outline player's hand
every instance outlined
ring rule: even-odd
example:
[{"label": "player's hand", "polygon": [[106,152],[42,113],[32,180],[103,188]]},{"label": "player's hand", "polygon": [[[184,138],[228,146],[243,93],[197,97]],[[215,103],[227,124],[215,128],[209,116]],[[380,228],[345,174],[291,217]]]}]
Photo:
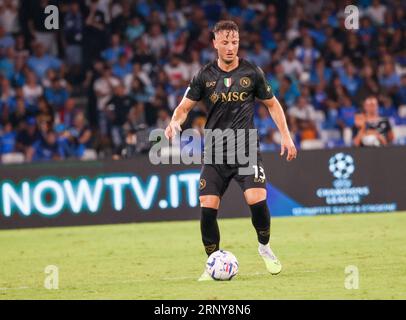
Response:
[{"label": "player's hand", "polygon": [[178,132],[182,131],[180,123],[177,121],[171,120],[171,121],[165,130],[165,137],[169,140],[173,138],[176,134]]},{"label": "player's hand", "polygon": [[289,135],[285,136],[282,136],[281,143],[281,151],[280,155],[283,156],[285,152],[285,149],[287,152],[287,161],[290,161],[296,158],[297,154],[297,150],[293,142],[293,141]]}]

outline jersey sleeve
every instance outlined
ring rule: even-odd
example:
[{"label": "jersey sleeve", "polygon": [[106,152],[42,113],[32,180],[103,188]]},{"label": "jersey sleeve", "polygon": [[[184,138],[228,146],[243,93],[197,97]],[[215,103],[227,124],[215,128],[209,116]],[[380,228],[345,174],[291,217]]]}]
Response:
[{"label": "jersey sleeve", "polygon": [[266,80],[264,72],[258,67],[256,67],[256,78],[254,92],[255,96],[259,99],[264,100],[273,98],[273,92],[271,87]]},{"label": "jersey sleeve", "polygon": [[203,80],[202,71],[199,71],[193,78],[190,83],[185,93],[185,97],[194,101],[199,101],[202,99],[204,91]]}]

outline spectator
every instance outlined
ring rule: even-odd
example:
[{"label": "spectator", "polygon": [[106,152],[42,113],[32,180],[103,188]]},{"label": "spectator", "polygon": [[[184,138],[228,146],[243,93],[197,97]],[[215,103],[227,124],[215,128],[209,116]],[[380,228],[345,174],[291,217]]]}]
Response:
[{"label": "spectator", "polygon": [[401,79],[401,86],[398,92],[397,96],[397,100],[399,105],[406,105],[406,74],[404,74]]},{"label": "spectator", "polygon": [[65,126],[65,127],[69,127],[73,126],[73,120],[77,112],[79,111],[76,105],[76,101],[72,98],[68,98],[65,102],[65,103],[63,107],[59,112],[59,122]]},{"label": "spectator", "polygon": [[56,133],[52,130],[48,131],[43,135],[34,143],[32,147],[27,150],[27,161],[42,161],[59,160],[63,158],[63,152],[61,148],[60,143],[58,143],[58,138]]},{"label": "spectator", "polygon": [[173,47],[177,39],[178,39],[182,32],[182,29],[178,27],[178,25],[177,21],[173,18],[168,18],[167,23],[167,29],[166,36],[169,48]]},{"label": "spectator", "polygon": [[304,68],[304,70],[308,71],[311,70],[315,62],[319,57],[320,56],[320,52],[313,46],[313,41],[311,37],[310,36],[306,36],[303,40],[303,45],[297,47],[296,52],[295,52],[298,59],[302,64]]},{"label": "spectator", "polygon": [[127,115],[129,111],[134,104],[134,100],[129,96],[125,95],[125,89],[123,85],[118,85],[114,90],[114,94],[107,104],[107,109],[109,121],[109,127],[111,127],[110,134],[114,149],[114,154],[120,155],[124,142],[122,127],[127,119]]},{"label": "spectator", "polygon": [[378,25],[383,25],[384,23],[385,14],[387,10],[386,6],[381,4],[379,0],[373,0],[372,2],[372,6],[369,6],[366,11],[366,15],[370,17],[373,22]]},{"label": "spectator", "polygon": [[361,42],[364,47],[368,47],[370,44],[376,33],[374,26],[372,26],[371,21],[368,17],[369,16],[365,16],[360,19],[360,27],[358,31],[358,35],[360,36]]},{"label": "spectator", "polygon": [[131,156],[135,154],[144,152],[148,150],[150,144],[148,138],[148,125],[147,127],[143,114],[144,110],[144,106],[142,103],[138,103],[133,107],[131,108],[127,116],[127,120],[123,126],[123,130],[126,142],[125,153],[127,157]]},{"label": "spectator", "polygon": [[107,32],[106,19],[105,15],[103,11],[99,9],[98,4],[98,0],[90,0],[89,12],[85,20],[84,38],[83,47],[84,59],[84,63],[86,70],[90,69],[95,59],[99,58],[100,53],[104,50],[107,45]]},{"label": "spectator", "polygon": [[287,75],[291,77],[295,77],[296,79],[300,79],[300,75],[301,75],[303,71],[303,67],[301,62],[296,58],[294,49],[289,49],[287,55],[286,60],[285,58],[282,62],[283,69],[286,76]]},{"label": "spectator", "polygon": [[326,82],[322,81],[317,84],[314,90],[314,93],[312,101],[313,104],[317,110],[325,110],[328,97],[326,92],[325,83]]},{"label": "spectator", "polygon": [[45,91],[45,97],[48,102],[53,108],[56,112],[62,109],[65,103],[69,97],[69,93],[67,89],[63,86],[63,82],[58,78],[53,78],[51,87],[46,88]]},{"label": "spectator", "polygon": [[260,145],[260,151],[274,151],[278,150],[280,143],[277,142],[279,141],[275,138],[277,134],[278,133],[273,130],[269,130],[266,136],[264,136],[260,142],[259,147]]},{"label": "spectator", "polygon": [[176,21],[179,26],[179,28],[185,28],[187,25],[187,20],[185,17],[184,13],[186,8],[182,6],[177,6],[174,0],[168,0],[170,1],[166,1],[165,13],[168,18],[168,25],[170,19]]},{"label": "spectator", "polygon": [[137,16],[133,16],[130,20],[129,24],[126,29],[125,34],[128,41],[131,42],[140,38],[144,34],[145,30],[145,26],[141,21],[141,19]]},{"label": "spectator", "polygon": [[30,53],[25,44],[25,39],[24,34],[20,33],[15,36],[15,44],[14,48],[15,50],[15,54],[16,60],[21,59],[25,64],[25,62],[29,57]]},{"label": "spectator", "polygon": [[36,108],[38,99],[42,96],[44,92],[42,86],[38,84],[37,78],[34,72],[28,72],[27,75],[27,79],[22,89],[23,89],[24,97],[28,103],[30,107],[30,108],[34,109]]},{"label": "spectator", "polygon": [[378,95],[379,93],[379,85],[377,80],[372,66],[368,64],[365,64],[361,72],[362,80],[362,82],[359,88],[355,97],[354,98],[356,102],[357,105],[362,105],[362,102],[369,96],[374,95]]},{"label": "spectator", "polygon": [[291,125],[292,131],[297,137],[299,141],[315,139],[318,137],[318,134],[315,122],[316,117],[314,107],[306,101],[305,97],[298,97],[297,102],[293,107],[288,110],[288,114]]},{"label": "spectator", "polygon": [[128,1],[113,1],[111,8],[111,17],[112,19],[110,24],[110,28],[112,33],[125,33],[126,28],[129,26],[131,17],[135,16],[134,15],[133,8],[133,3]]},{"label": "spectator", "polygon": [[60,153],[62,157],[67,158],[79,158],[83,157],[85,150],[91,147],[91,143],[92,135],[91,131],[88,126],[83,112],[77,112],[74,118],[73,127],[69,128],[65,131],[60,139],[59,144]]},{"label": "spectator", "polygon": [[[14,47],[15,43],[15,41],[13,37],[11,35],[7,34],[7,32],[5,28],[1,22],[0,25],[0,50],[3,50],[9,48]],[[3,21],[2,19],[1,21]]]},{"label": "spectator", "polygon": [[33,71],[39,80],[43,79],[48,69],[52,69],[59,70],[62,66],[62,62],[54,56],[45,53],[45,49],[44,45],[40,42],[35,42],[33,46],[34,55],[30,57],[27,62],[28,67]]},{"label": "spectator", "polygon": [[15,151],[16,139],[16,133],[17,132],[13,131],[13,127],[11,123],[10,122],[6,122],[3,127],[3,131],[0,137],[0,155],[11,153]]},{"label": "spectator", "polygon": [[16,150],[22,153],[27,157],[30,149],[34,144],[36,141],[40,139],[40,135],[38,130],[37,127],[36,119],[33,117],[29,117],[22,128],[18,133],[16,139]]},{"label": "spectator", "polygon": [[288,106],[292,106],[297,98],[300,96],[300,93],[296,82],[291,80],[288,76],[282,77],[282,81],[280,85],[279,92],[280,95]]},{"label": "spectator", "polygon": [[185,53],[188,44],[188,40],[189,36],[187,32],[186,31],[182,31],[176,39],[172,46],[168,46],[169,50],[169,54],[181,55]]},{"label": "spectator", "polygon": [[348,63],[347,65],[346,63],[345,69],[341,72],[340,73],[340,81],[342,84],[347,90],[350,95],[353,96],[356,94],[361,82],[358,76],[357,75],[356,70],[353,64],[352,63]]},{"label": "spectator", "polygon": [[127,95],[131,90],[131,86],[134,78],[138,78],[142,83],[144,85],[148,87],[152,87],[152,82],[150,77],[147,72],[146,72],[142,69],[142,65],[139,63],[135,63],[132,68],[132,72],[131,74],[127,74],[124,79],[124,83]]},{"label": "spectator", "polygon": [[28,71],[28,69],[26,66],[24,58],[20,56],[15,56],[14,62],[14,68],[12,76],[10,80],[11,80],[13,86],[16,87],[21,87],[25,84],[26,80],[26,75]]},{"label": "spectator", "polygon": [[189,79],[189,74],[187,66],[182,62],[181,61],[180,56],[176,55],[172,55],[169,62],[164,66],[164,70],[168,76],[169,82],[172,86],[175,86],[181,84],[185,84]]},{"label": "spectator", "polygon": [[165,108],[160,108],[158,111],[158,115],[156,125],[157,128],[162,129],[166,129],[171,119],[168,110],[164,109]]},{"label": "spectator", "polygon": [[191,51],[191,61],[188,65],[189,73],[188,79],[192,79],[198,72],[202,66],[200,62],[199,52],[195,50]]},{"label": "spectator", "polygon": [[19,126],[21,122],[25,122],[27,118],[33,115],[32,111],[27,110],[27,105],[22,97],[17,97],[15,101],[15,107],[14,107],[12,112],[10,112],[10,121],[12,124],[14,128],[20,127]]},{"label": "spectator", "polygon": [[279,30],[278,21],[277,17],[273,14],[266,19],[266,23],[265,28],[263,28],[260,35],[261,35],[261,41],[264,45],[265,49],[272,50],[276,48],[276,41],[275,37],[277,33]]},{"label": "spectator", "polygon": [[82,65],[83,58],[82,57],[82,46],[84,34],[84,18],[79,5],[78,1],[73,1],[69,5],[68,10],[65,15],[64,20],[64,32],[65,58],[66,64],[69,66],[75,67],[77,68]]},{"label": "spectator", "polygon": [[133,69],[132,65],[129,61],[129,57],[128,59],[127,54],[124,53],[119,56],[117,63],[116,62],[113,66],[113,75],[121,80],[124,80],[124,78],[132,73],[132,69]]},{"label": "spectator", "polygon": [[13,77],[15,61],[15,56],[13,47],[9,47],[11,48],[4,49],[5,53],[2,57],[0,54],[0,73],[8,79],[11,80]]},{"label": "spectator", "polygon": [[258,41],[254,43],[254,47],[253,51],[249,52],[248,55],[248,59],[261,68],[266,68],[271,61],[271,56],[269,52],[269,50],[264,49],[261,42],[259,41]]},{"label": "spectator", "polygon": [[111,98],[113,94],[114,88],[120,84],[119,80],[117,78],[113,77],[111,67],[105,65],[102,77],[96,80],[94,84],[94,90],[96,94],[97,100],[97,108],[99,112],[99,124],[102,135],[107,135],[108,128],[107,127],[106,104]]},{"label": "spectator", "polygon": [[14,97],[15,93],[15,92],[12,87],[9,80],[5,77],[3,76],[2,78],[0,75],[0,103],[3,105],[9,105],[11,99]]},{"label": "spectator", "polygon": [[133,78],[129,94],[133,100],[140,102],[145,102],[143,103],[149,102],[152,98],[155,92],[153,87],[151,86],[146,85],[137,77]]},{"label": "spectator", "polygon": [[378,102],[375,96],[371,96],[366,98],[363,105],[363,113],[357,115],[355,119],[355,124],[353,132],[353,144],[356,146],[384,146],[391,143],[394,138],[390,122],[385,118],[379,116]]},{"label": "spectator", "polygon": [[348,56],[351,60],[356,66],[360,66],[362,63],[362,59],[365,54],[365,48],[360,44],[358,36],[355,32],[350,32],[349,34],[348,32],[347,40],[345,44],[344,51],[345,56]]},{"label": "spectator", "polygon": [[48,69],[45,76],[42,80],[42,86],[46,89],[51,87],[53,82],[55,79],[59,79],[60,85],[62,87],[67,87],[68,85],[67,81],[64,79],[59,77],[57,72],[56,71],[52,69]]},{"label": "spectator", "polygon": [[133,58],[133,62],[140,63],[142,66],[142,70],[149,74],[153,71],[153,68],[156,64],[156,60],[155,56],[154,56],[146,43],[143,39],[139,39],[139,40],[135,42],[135,50]]},{"label": "spectator", "polygon": [[12,0],[3,0],[0,4],[0,17],[1,25],[4,29],[6,34],[11,34],[17,31],[18,27],[18,1]]},{"label": "spectator", "polygon": [[386,89],[388,94],[395,94],[398,90],[400,86],[401,81],[400,77],[396,72],[394,63],[390,60],[385,61],[380,71],[379,79],[379,83],[382,87]]},{"label": "spectator", "polygon": [[155,57],[156,58],[160,57],[163,52],[167,49],[167,41],[164,35],[162,34],[161,27],[159,24],[153,24],[150,28],[149,32],[143,36],[143,39],[151,51],[151,52]]},{"label": "spectator", "polygon": [[120,43],[120,35],[118,34],[113,34],[111,37],[111,43],[110,47],[105,50],[101,53],[101,57],[107,62],[111,65],[113,65],[120,61],[118,59],[122,56],[126,54],[126,52],[124,48]]},{"label": "spectator", "polygon": [[351,128],[354,126],[354,122],[355,116],[357,112],[357,109],[353,104],[351,100],[348,96],[343,96],[341,99],[341,103],[340,107],[338,111],[338,117],[337,122],[338,126],[342,131],[346,128]]},{"label": "spectator", "polygon": [[37,122],[41,124],[42,124],[44,130],[50,130],[53,126],[55,119],[55,113],[52,107],[47,101],[45,98],[41,97],[38,101],[38,112],[36,112],[37,116]]},{"label": "spectator", "polygon": [[269,112],[265,106],[261,104],[258,109],[257,115],[254,118],[254,123],[256,128],[257,128],[260,141],[264,138],[268,136],[270,130],[271,131],[275,131],[277,128],[272,118],[271,117]]},{"label": "spectator", "polygon": [[390,96],[385,96],[385,95],[381,97],[381,105],[379,108],[379,114],[381,117],[386,118],[394,122],[397,122],[398,115],[397,110],[394,106],[392,100]]}]

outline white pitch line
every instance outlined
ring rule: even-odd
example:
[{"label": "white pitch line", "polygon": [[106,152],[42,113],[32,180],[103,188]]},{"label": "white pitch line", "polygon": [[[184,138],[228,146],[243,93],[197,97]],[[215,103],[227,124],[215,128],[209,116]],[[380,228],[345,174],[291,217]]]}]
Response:
[{"label": "white pitch line", "polygon": [[30,289],[30,287],[20,287],[12,288],[0,287],[0,291],[15,290],[23,290]]}]

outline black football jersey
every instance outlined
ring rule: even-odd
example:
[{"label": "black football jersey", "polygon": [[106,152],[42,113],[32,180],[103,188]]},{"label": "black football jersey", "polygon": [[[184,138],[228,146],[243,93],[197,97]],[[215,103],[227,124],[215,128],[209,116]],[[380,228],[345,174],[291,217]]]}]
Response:
[{"label": "black football jersey", "polygon": [[255,97],[264,100],[273,98],[272,89],[266,80],[263,72],[260,68],[245,60],[240,58],[238,67],[229,72],[224,71],[218,67],[217,61],[214,61],[204,66],[192,80],[185,94],[186,97],[194,101],[202,101],[208,108],[207,122],[204,129],[249,129],[254,128],[254,107]]},{"label": "black football jersey", "polygon": [[[247,156],[249,153],[249,129],[255,129],[254,122],[254,108],[255,98],[263,100],[270,99],[274,96],[270,86],[266,81],[264,73],[260,68],[245,60],[240,58],[238,67],[228,72],[224,71],[220,69],[216,60],[204,66],[192,80],[185,94],[186,97],[194,101],[202,101],[206,106],[208,110],[207,120],[205,126],[206,130],[212,130],[219,129],[223,130],[230,129],[235,132],[236,147],[232,149],[234,154],[242,153]],[[212,148],[213,160],[215,153],[222,149],[224,163],[229,163],[226,150],[230,150],[225,137],[222,141],[217,142],[212,137]],[[240,145],[237,141],[237,129],[245,129],[245,143]],[[205,141],[205,154],[208,155],[208,141]],[[257,154],[259,149],[259,141],[256,133],[256,142]],[[239,163],[238,158],[234,158],[234,163]]]}]

